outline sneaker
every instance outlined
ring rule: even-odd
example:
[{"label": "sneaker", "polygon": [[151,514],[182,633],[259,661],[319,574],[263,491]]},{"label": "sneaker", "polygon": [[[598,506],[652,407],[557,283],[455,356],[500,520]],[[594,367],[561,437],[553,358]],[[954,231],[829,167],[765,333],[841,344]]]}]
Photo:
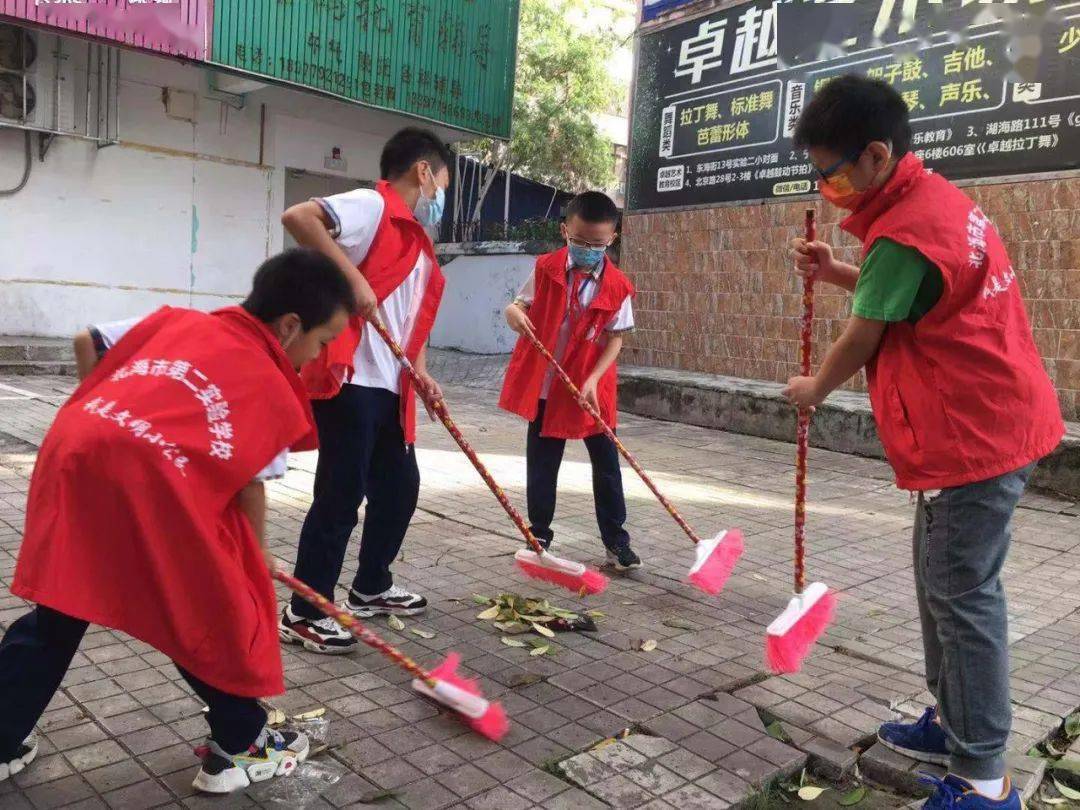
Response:
[{"label": "sneaker", "polygon": [[411,616],[423,613],[429,602],[423,597],[405,590],[396,585],[380,594],[372,596],[363,595],[351,590],[343,607],[358,618],[363,618],[381,615]]},{"label": "sneaker", "polygon": [[642,566],[642,561],[631,548],[628,543],[614,549],[610,548],[606,548],[607,563],[612,566],[618,571],[626,571],[634,569],[640,569]]},{"label": "sneaker", "polygon": [[20,772],[35,759],[38,752],[38,744],[35,738],[29,737],[21,744],[14,757],[0,763],[0,783]]},{"label": "sneaker", "polygon": [[878,739],[885,747],[919,762],[948,766],[949,762],[949,753],[946,734],[940,724],[936,722],[936,708],[930,706],[916,723],[885,723],[880,726],[878,732]]},{"label": "sneaker", "polygon": [[975,791],[969,783],[958,777],[950,774],[941,780],[927,776],[920,777],[920,783],[936,785],[936,790],[922,806],[922,810],[1023,810],[1024,806],[1018,790],[1013,787],[1007,776],[1005,782],[1005,797],[1000,799],[987,797]]},{"label": "sneaker", "polygon": [[357,647],[358,641],[354,636],[330,617],[311,619],[298,616],[292,612],[291,606],[286,606],[279,622],[279,637],[283,643],[301,643],[305,649],[313,652],[327,654],[343,654],[351,652]]},{"label": "sneaker", "polygon": [[288,776],[307,756],[309,748],[308,738],[300,732],[288,730],[278,731],[265,726],[260,735],[246,752],[232,755],[228,754],[211,738],[195,752],[202,760],[202,765],[193,782],[193,787],[197,790],[208,793],[223,794],[248,787],[253,782],[261,782],[276,776]]}]

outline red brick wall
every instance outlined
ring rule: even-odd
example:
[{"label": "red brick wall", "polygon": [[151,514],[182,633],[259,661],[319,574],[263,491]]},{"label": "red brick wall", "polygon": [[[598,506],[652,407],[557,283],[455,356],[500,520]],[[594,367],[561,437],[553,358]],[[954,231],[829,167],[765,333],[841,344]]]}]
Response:
[{"label": "red brick wall", "polygon": [[[798,320],[801,304],[800,288],[786,255],[787,241],[801,234],[805,203],[771,203],[757,205],[628,215],[624,221],[621,263],[639,289],[635,303],[637,330],[624,351],[625,363],[783,382],[797,370]],[[1080,420],[1080,178],[975,186],[966,189],[996,225],[1007,244],[1022,285],[1037,342],[1047,368],[1056,385],[1067,420]],[[849,307],[847,294],[827,287],[816,294],[815,363],[819,362],[829,342],[841,332]],[[819,237],[835,245],[842,260],[857,263],[857,243],[838,229],[839,211],[819,201]],[[852,385],[862,391],[862,379]]]}]

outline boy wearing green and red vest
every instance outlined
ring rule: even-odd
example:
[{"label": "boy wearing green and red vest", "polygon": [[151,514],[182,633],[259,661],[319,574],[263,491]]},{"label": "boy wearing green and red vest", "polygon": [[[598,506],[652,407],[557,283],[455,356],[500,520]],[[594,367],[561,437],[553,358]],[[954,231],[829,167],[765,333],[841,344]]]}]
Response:
[{"label": "boy wearing green and red vest", "polygon": [[1005,749],[1011,722],[1006,601],[1000,575],[1009,546],[1011,517],[1036,462],[1055,448],[1065,432],[1056,393],[1036,349],[1014,269],[996,229],[973,201],[954,185],[928,170],[909,149],[911,137],[907,105],[890,85],[849,74],[828,83],[810,102],[796,127],[795,142],[806,149],[820,176],[819,188],[825,199],[851,212],[840,227],[863,242],[863,259],[860,268],[837,261],[826,243],[795,240],[792,251],[798,273],[853,291],[852,318],[814,376],[791,378],[785,393],[794,405],[812,408],[865,366],[877,429],[900,488],[919,492],[914,538],[916,594],[922,623],[927,683],[937,702],[914,724],[887,723],[878,731],[881,744],[918,760],[947,765],[949,773],[923,807],[963,810],[1020,810],[1020,798],[1006,776]]},{"label": "boy wearing green and red vest", "polygon": [[546,548],[552,543],[558,473],[567,439],[584,439],[591,461],[596,517],[609,562],[621,571],[641,567],[641,561],[630,546],[630,537],[625,529],[626,509],[617,449],[559,381],[548,363],[523,335],[530,331],[545,345],[610,427],[615,428],[617,375],[616,362],[625,335],[633,330],[633,285],[605,253],[615,239],[619,213],[613,201],[601,192],[584,192],[568,202],[562,234],[568,246],[538,258],[533,273],[504,313],[509,326],[520,335],[509,363],[499,403],[500,407],[528,419],[527,448],[527,503],[532,532]]},{"label": "boy wearing green and red vest", "polygon": [[[361,502],[367,500],[357,571],[342,607],[360,617],[389,614],[412,615],[425,611],[428,600],[395,584],[390,567],[398,555],[417,504],[420,480],[415,454],[415,392],[411,379],[369,321],[378,316],[421,375],[424,403],[441,399],[441,389],[426,371],[426,345],[445,287],[430,236],[440,223],[453,155],[431,131],[409,127],[398,132],[385,143],[380,160],[381,179],[374,189],[360,189],[295,205],[284,213],[282,222],[298,243],[329,256],[352,283],[359,306],[347,329],[304,369],[303,378],[311,396],[321,447],[315,478],[314,498],[300,534],[295,575],[332,600]],[[279,625],[281,638],[316,652],[336,654],[355,650],[357,639],[297,595],[283,611]]]}]

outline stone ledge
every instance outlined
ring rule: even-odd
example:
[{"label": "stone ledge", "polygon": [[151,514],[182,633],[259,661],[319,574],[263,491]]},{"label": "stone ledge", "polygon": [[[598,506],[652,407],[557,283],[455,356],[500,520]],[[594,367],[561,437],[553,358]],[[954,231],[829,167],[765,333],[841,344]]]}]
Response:
[{"label": "stone ledge", "polygon": [[[782,395],[783,384],[667,369],[620,366],[619,408],[633,414],[794,443],[795,423],[792,409]],[[884,458],[867,396],[856,392],[841,391],[832,395],[825,404],[818,408],[811,426],[810,440],[813,447],[874,458]],[[1059,448],[1039,465],[1033,479],[1034,485],[1075,498],[1080,498],[1080,423],[1068,423],[1068,433]]]}]

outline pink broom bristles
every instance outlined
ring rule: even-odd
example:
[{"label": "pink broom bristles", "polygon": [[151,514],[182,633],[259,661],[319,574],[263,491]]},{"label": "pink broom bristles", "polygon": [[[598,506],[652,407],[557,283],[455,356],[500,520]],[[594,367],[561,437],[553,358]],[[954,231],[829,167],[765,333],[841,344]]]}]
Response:
[{"label": "pink broom bristles", "polygon": [[434,685],[419,679],[413,681],[413,688],[455,711],[468,726],[478,733],[495,741],[499,741],[509,729],[509,722],[501,704],[484,699],[477,682],[456,672],[460,659],[457,653],[450,652],[445,661],[429,673]]},{"label": "pink broom bristles", "polygon": [[545,551],[540,554],[529,549],[521,549],[515,555],[515,561],[518,567],[526,576],[551,583],[582,594],[599,594],[605,590],[609,582],[608,578],[599,572],[589,569],[585,565],[557,557]]},{"label": "pink broom bristles", "polygon": [[744,550],[744,541],[741,532],[737,529],[721,533],[709,540],[701,540],[695,548],[697,560],[687,576],[688,582],[707,594],[716,595],[722,590]]},{"label": "pink broom bristles", "polygon": [[813,646],[833,620],[838,596],[821,582],[814,582],[803,593],[793,597],[784,612],[766,629],[766,658],[769,669],[776,674],[787,674],[799,671],[805,658]]}]

